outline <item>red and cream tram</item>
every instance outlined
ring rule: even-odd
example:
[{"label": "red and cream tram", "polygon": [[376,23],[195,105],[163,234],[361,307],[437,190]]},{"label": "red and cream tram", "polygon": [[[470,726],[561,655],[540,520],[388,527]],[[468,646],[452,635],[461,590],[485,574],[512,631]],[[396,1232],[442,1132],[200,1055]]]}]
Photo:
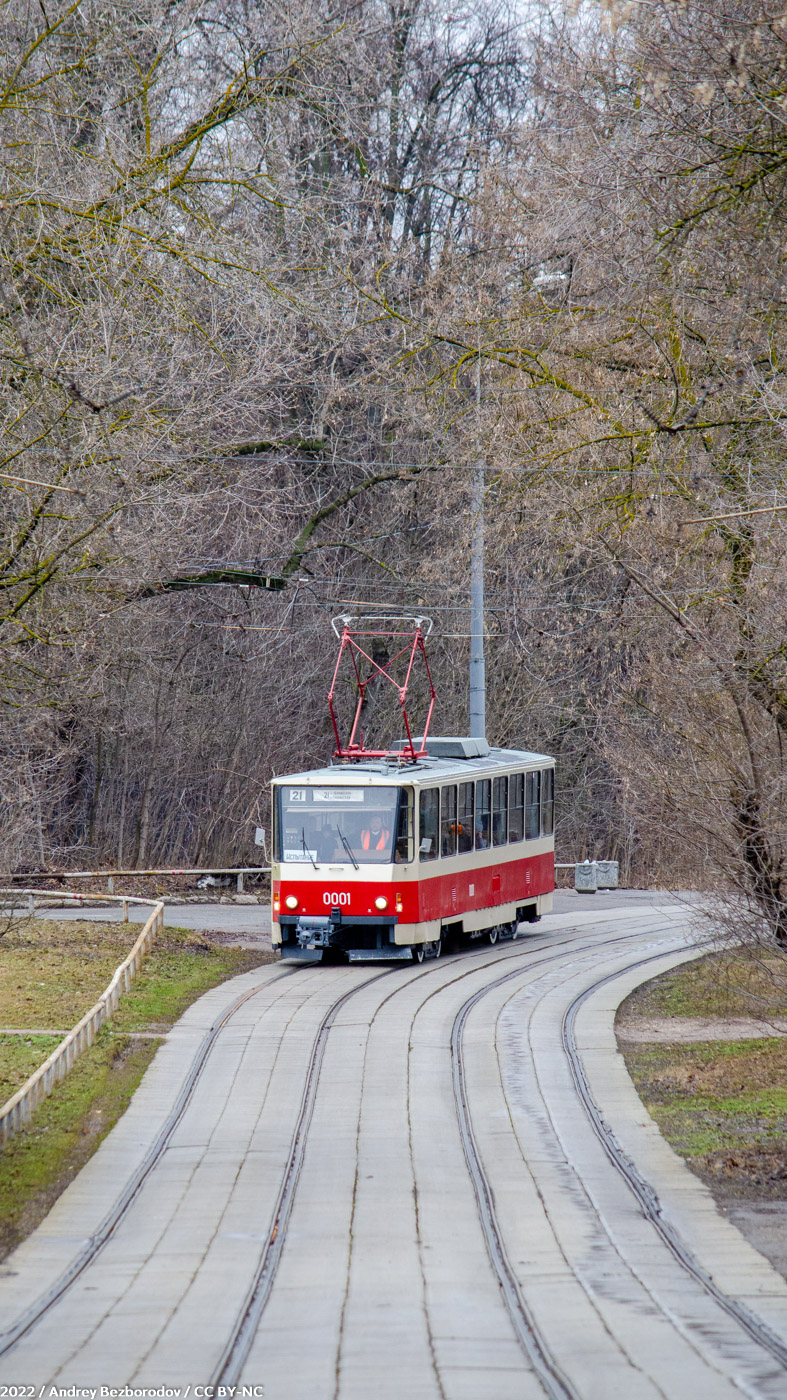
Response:
[{"label": "red and cream tram", "polygon": [[554,885],[554,759],[537,753],[491,748],[484,739],[428,738],[428,753],[422,740],[409,741],[412,758],[393,752],[273,780],[273,942],[284,958],[318,962],[326,953],[361,960],[438,956],[445,945],[466,937],[514,936],[519,922],[534,921],[551,908]]}]

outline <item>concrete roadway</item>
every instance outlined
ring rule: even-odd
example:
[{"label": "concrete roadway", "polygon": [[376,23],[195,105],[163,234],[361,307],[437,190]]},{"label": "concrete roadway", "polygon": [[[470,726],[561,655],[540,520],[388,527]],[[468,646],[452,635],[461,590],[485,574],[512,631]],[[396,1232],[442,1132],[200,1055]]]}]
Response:
[{"label": "concrete roadway", "polygon": [[[722,1400],[787,1397],[787,1284],[717,1211],[709,1194],[666,1146],[638,1100],[614,1043],[613,1009],[637,982],[685,959],[693,939],[686,905],[654,906],[651,900],[587,904],[565,894],[570,910],[549,915],[517,941],[419,965],[299,968],[273,963],[212,991],[188,1011],[162,1047],[126,1115],[32,1237],[0,1269],[0,1378],[13,1385],[172,1387],[242,1383],[266,1400],[606,1400]],[[182,1090],[202,1046],[202,1070],[184,1107]],[[633,1166],[645,1192],[638,1197],[623,1177]],[[157,1136],[162,1151],[140,1171]],[[222,1030],[222,1016],[248,992]]]},{"label": "concrete roadway", "polygon": [[[174,902],[165,904],[164,921],[166,926],[197,930],[237,934],[239,942],[262,940],[264,945],[270,947],[271,905],[225,903],[181,904]],[[624,908],[655,908],[677,900],[688,909],[698,902],[698,896],[690,891],[674,895],[670,892],[622,889],[581,895],[573,890],[555,891],[554,908],[556,913],[572,914]],[[40,910],[40,918],[67,918],[95,920],[111,922],[118,919],[118,905],[68,904]],[[149,915],[148,907],[131,905],[129,909],[129,921],[144,922]],[[20,908],[19,913],[23,914],[27,911]]]}]

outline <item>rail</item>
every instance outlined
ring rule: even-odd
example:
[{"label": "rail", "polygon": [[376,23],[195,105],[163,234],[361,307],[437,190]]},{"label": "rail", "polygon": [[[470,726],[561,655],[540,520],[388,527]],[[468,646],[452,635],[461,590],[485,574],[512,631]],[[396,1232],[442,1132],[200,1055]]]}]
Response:
[{"label": "rail", "polygon": [[82,879],[108,879],[108,892],[113,893],[113,883],[115,878],[137,877],[157,875],[173,876],[184,875],[235,875],[237,879],[237,889],[240,894],[243,890],[243,876],[248,875],[270,874],[270,866],[262,867],[231,867],[223,866],[210,868],[206,867],[180,868],[171,867],[161,868],[94,870],[75,871],[71,870],[39,871],[22,872],[18,875],[10,874],[6,877],[11,880]]},{"label": "rail", "polygon": [[[79,1055],[91,1045],[102,1024],[110,1019],[116,1008],[122,992],[129,989],[143,959],[151,947],[157,933],[163,926],[164,902],[130,896],[82,895],[55,892],[60,900],[70,899],[78,902],[91,899],[122,904],[126,917],[129,903],[153,905],[153,910],[127,957],[117,968],[109,984],[96,1003],[65,1037],[48,1058],[25,1083],[0,1109],[0,1148],[31,1118],[34,1109],[53,1091],[56,1084],[63,1079]],[[0,897],[5,895],[34,897],[53,892],[24,889],[0,889]]]}]

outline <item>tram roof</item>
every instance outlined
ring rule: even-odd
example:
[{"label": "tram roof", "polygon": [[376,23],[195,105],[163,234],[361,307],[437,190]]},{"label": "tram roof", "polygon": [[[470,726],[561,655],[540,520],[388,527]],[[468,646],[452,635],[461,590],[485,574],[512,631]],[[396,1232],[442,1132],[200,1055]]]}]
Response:
[{"label": "tram roof", "polygon": [[436,779],[443,780],[455,777],[458,781],[496,775],[505,769],[527,769],[554,765],[555,757],[533,752],[491,747],[487,757],[447,758],[429,756],[414,763],[379,759],[346,762],[304,772],[277,776],[274,781],[278,783],[287,782],[309,785],[329,784],[335,786],[367,784],[396,784],[427,785]]}]

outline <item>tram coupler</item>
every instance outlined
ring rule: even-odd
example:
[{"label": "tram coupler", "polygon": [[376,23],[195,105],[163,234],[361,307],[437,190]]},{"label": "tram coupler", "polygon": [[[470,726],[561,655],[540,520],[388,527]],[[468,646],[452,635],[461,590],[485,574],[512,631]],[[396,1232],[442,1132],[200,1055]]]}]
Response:
[{"label": "tram coupler", "polygon": [[332,941],[333,927],[331,919],[326,916],[308,916],[302,915],[298,920],[296,927],[296,937],[299,948],[308,951],[321,950],[330,946]]}]

